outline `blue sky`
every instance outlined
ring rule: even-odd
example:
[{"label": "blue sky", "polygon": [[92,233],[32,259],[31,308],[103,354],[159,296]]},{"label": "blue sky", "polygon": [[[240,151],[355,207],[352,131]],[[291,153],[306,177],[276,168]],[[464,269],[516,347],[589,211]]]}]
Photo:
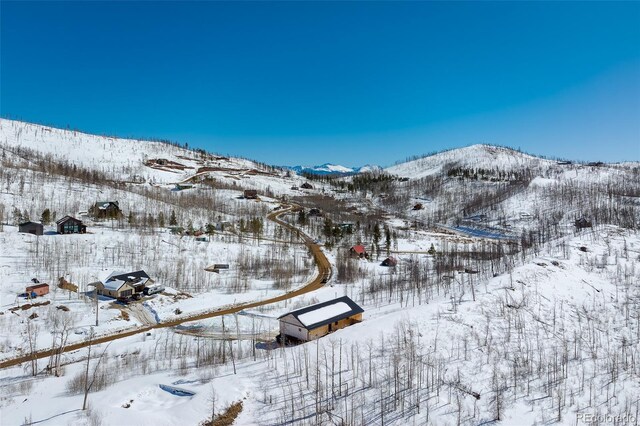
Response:
[{"label": "blue sky", "polygon": [[406,2],[238,2],[8,2],[0,2],[0,115],[97,133],[172,139],[225,154],[239,155],[273,164],[320,164],[328,161],[352,166],[368,163],[387,165],[413,155],[481,142],[512,146],[536,154],[587,160],[640,160],[640,2]]}]

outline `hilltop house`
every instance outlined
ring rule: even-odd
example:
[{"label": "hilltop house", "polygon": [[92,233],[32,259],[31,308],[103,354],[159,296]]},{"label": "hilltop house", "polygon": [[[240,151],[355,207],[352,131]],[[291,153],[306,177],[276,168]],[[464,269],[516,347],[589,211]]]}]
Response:
[{"label": "hilltop house", "polygon": [[19,224],[19,232],[24,233],[29,233],[35,235],[43,235],[43,228],[44,230],[43,224],[29,221]]},{"label": "hilltop house", "polygon": [[89,208],[89,213],[93,218],[100,219],[116,219],[122,217],[122,212],[117,201],[99,201]]},{"label": "hilltop house", "polygon": [[98,293],[102,295],[119,299],[125,299],[134,295],[143,293],[144,289],[152,284],[153,282],[147,274],[142,270],[127,273],[119,272],[114,272],[102,281],[96,284],[96,288],[98,289]]},{"label": "hilltop house", "polygon": [[279,317],[280,329],[279,340],[290,340],[306,342],[322,337],[334,331],[362,321],[362,314],[364,310],[348,297],[344,296],[339,298],[325,302],[309,306],[290,312]]},{"label": "hilltop house", "polygon": [[77,219],[67,215],[62,218],[56,222],[57,228],[57,232],[60,234],[86,233],[86,227],[81,221]]}]

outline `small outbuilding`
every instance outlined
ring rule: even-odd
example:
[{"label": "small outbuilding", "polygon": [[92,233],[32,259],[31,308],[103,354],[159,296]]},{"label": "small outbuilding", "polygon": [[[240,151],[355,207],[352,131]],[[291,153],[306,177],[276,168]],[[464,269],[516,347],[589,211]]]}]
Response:
[{"label": "small outbuilding", "polygon": [[65,234],[86,233],[86,226],[82,222],[82,221],[67,215],[62,218],[56,222],[57,228],[57,232],[60,234]]},{"label": "small outbuilding", "polygon": [[26,292],[29,297],[36,297],[43,296],[49,293],[49,285],[44,283],[38,283],[40,284],[36,284],[26,287]]},{"label": "small outbuilding", "polygon": [[347,296],[344,296],[336,299],[302,308],[288,313],[279,317],[280,329],[280,340],[291,340],[304,342],[314,340],[324,336],[332,332],[362,321],[362,315],[364,310]]},{"label": "small outbuilding", "polygon": [[313,189],[313,186],[307,182],[304,182],[300,187],[304,189]]},{"label": "small outbuilding", "polygon": [[368,258],[368,254],[366,251],[365,247],[362,245],[355,245],[350,248],[350,252],[352,255],[357,256],[360,258]]},{"label": "small outbuilding", "polygon": [[21,224],[19,224],[19,232],[23,233],[27,233],[35,235],[43,235],[43,233],[44,229],[43,224],[29,221]]},{"label": "small outbuilding", "polygon": [[397,266],[397,259],[394,257],[390,256],[383,260],[383,261],[381,264],[381,266],[389,267],[393,267]]}]

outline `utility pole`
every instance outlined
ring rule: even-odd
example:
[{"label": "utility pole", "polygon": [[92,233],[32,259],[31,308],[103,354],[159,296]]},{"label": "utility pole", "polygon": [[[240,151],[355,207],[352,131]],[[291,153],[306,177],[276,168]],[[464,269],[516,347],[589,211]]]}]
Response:
[{"label": "utility pole", "polygon": [[98,302],[98,283],[96,282],[94,283],[88,284],[89,286],[93,285],[94,287],[94,297],[96,313],[95,324],[96,328],[99,325],[98,312],[99,307]]},{"label": "utility pole", "polygon": [[98,301],[98,290],[97,285],[94,285],[94,295],[95,301],[96,319],[96,328],[99,324],[98,315],[99,310]]}]

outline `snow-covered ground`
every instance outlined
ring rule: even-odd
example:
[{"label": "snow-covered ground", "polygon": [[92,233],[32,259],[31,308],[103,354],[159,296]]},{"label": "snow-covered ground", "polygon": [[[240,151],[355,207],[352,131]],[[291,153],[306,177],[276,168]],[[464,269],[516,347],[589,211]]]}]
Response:
[{"label": "snow-covered ground", "polygon": [[[475,282],[472,293],[468,276],[459,275],[446,292],[424,304],[409,300],[368,304],[368,296],[359,294],[360,284],[327,287],[312,296],[303,296],[308,304],[348,293],[366,309],[364,322],[333,333],[320,341],[289,348],[272,350],[257,342],[255,359],[250,345],[235,343],[236,375],[231,364],[214,366],[204,363],[196,369],[196,353],[221,341],[187,336],[178,337],[169,330],[154,331],[151,336],[135,336],[112,343],[108,350],[108,369],[126,362],[125,375],[107,388],[89,395],[92,414],[101,416],[103,424],[151,424],[198,423],[209,415],[213,393],[219,410],[227,403],[242,400],[244,409],[235,424],[278,424],[286,420],[304,424],[331,423],[331,419],[348,418],[356,424],[380,424],[382,408],[386,424],[476,424],[495,419],[498,410],[504,424],[576,423],[578,413],[634,415],[638,409],[639,373],[635,360],[640,354],[638,323],[640,235],[609,226],[555,243],[508,274]],[[67,364],[65,376],[30,378],[19,367],[2,370],[2,381],[8,391],[2,402],[3,420],[15,425],[26,418],[37,421],[57,415],[51,424],[91,424],[85,413],[74,411],[82,406],[82,395],[70,395],[68,382],[83,372],[83,362]],[[277,303],[252,316],[229,317],[225,326],[228,334],[250,332],[256,317],[274,317],[295,307]],[[193,397],[177,397],[159,389],[159,384],[174,385],[196,393]],[[81,361],[87,349],[64,356]],[[165,352],[182,350],[187,355],[178,358]],[[267,327],[277,328],[277,321],[266,320]],[[52,403],[27,404],[35,399]],[[101,353],[104,344],[93,352]],[[401,383],[394,384],[396,374]]]},{"label": "snow-covered ground", "polygon": [[[244,406],[235,424],[393,424],[474,425],[500,422],[507,425],[580,424],[578,414],[636,416],[640,411],[640,233],[596,221],[595,227],[577,231],[572,222],[591,201],[600,217],[637,219],[637,163],[595,166],[556,163],[503,148],[478,145],[400,164],[385,171],[410,180],[397,180],[396,193],[331,192],[327,183],[312,182],[314,189],[298,190],[305,178],[247,160],[214,156],[160,143],[103,137],[0,119],[0,223],[0,361],[29,352],[30,348],[49,348],[66,323],[69,343],[88,339],[92,329],[98,336],[279,295],[310,281],[318,271],[298,236],[265,218],[289,196],[334,209],[324,217],[353,223],[356,229],[331,246],[323,218],[307,218],[305,226],[294,213],[284,219],[327,244],[324,249],[333,267],[333,278],[318,291],[231,315],[184,323],[174,328],[159,328],[92,347],[89,373],[97,379],[88,397],[89,410],[82,411],[82,383],[89,348],[63,353],[58,377],[47,372],[48,358],[39,360],[34,378],[31,363],[0,370],[0,416],[2,424],[159,425],[198,424],[238,400]],[[365,309],[363,322],[335,332],[315,342],[280,349],[275,343],[279,316],[293,310],[346,295]],[[115,271],[145,270],[165,291],[125,308],[104,297],[98,300],[99,327],[95,327],[95,302],[87,285]],[[527,244],[514,245],[442,232],[433,225],[442,221],[455,225],[457,219],[488,227],[512,228],[515,235],[528,235],[544,225],[554,229]],[[50,223],[41,237],[17,233],[16,221],[38,219],[49,208],[54,220],[66,214],[77,215],[88,225],[87,235],[56,235]],[[492,169],[497,173],[527,173],[526,184],[476,180],[446,175],[451,168]],[[349,245],[361,243],[371,249],[373,225],[389,226],[395,237],[368,260],[347,257]],[[125,215],[118,221],[96,221],[84,214],[96,200],[118,200]],[[15,310],[32,278],[51,284],[51,294],[32,300],[49,304]],[[204,230],[207,224],[224,225],[202,241],[168,230],[171,213],[176,213],[176,226]],[[79,286],[79,294],[55,287],[59,277]],[[381,267],[387,248],[399,261],[396,268]],[[194,396],[177,396],[162,389],[160,384],[191,391]],[[218,274],[204,269],[216,263],[229,263],[229,271]],[[260,201],[242,199],[243,189],[259,189]],[[461,211],[462,204],[480,197],[470,213]],[[192,189],[176,190],[175,182],[195,182]],[[318,200],[323,193],[335,197],[335,206]],[[72,168],[104,173],[93,179]],[[497,196],[484,206],[481,194]],[[400,207],[392,202],[398,194],[405,196]]]}]

